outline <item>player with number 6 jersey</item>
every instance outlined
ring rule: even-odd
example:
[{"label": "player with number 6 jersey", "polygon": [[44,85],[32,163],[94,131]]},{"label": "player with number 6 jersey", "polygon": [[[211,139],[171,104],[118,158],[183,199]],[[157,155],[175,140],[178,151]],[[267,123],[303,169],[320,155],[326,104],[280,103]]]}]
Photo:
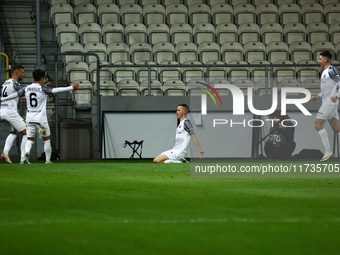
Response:
[{"label": "player with number 6 jersey", "polygon": [[27,128],[27,134],[28,140],[25,147],[25,157],[28,162],[29,153],[34,142],[36,130],[38,129],[40,134],[44,141],[44,149],[46,156],[46,163],[50,163],[51,152],[50,137],[50,129],[48,123],[46,111],[46,107],[47,99],[48,94],[53,94],[61,92],[69,91],[80,88],[78,83],[71,84],[73,86],[58,88],[52,88],[44,86],[45,76],[45,72],[40,69],[34,71],[33,75],[35,82],[20,90],[19,92],[5,98],[0,98],[1,102],[13,99],[19,97],[26,96],[27,108],[26,122]]}]

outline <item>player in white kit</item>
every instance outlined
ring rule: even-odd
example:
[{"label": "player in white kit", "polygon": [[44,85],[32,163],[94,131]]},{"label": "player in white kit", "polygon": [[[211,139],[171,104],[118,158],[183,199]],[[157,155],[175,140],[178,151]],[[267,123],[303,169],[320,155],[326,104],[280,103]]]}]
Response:
[{"label": "player in white kit", "polygon": [[46,156],[46,163],[51,163],[50,159],[52,151],[50,141],[50,129],[48,123],[46,111],[46,106],[47,98],[48,94],[53,94],[66,91],[70,91],[79,88],[79,84],[77,83],[72,84],[72,86],[60,88],[52,88],[44,86],[45,76],[45,72],[40,69],[33,72],[33,77],[35,82],[19,91],[19,92],[10,96],[6,98],[1,98],[1,101],[6,101],[13,98],[18,97],[26,96],[27,108],[26,122],[27,128],[27,133],[28,139],[25,148],[25,161],[28,162],[29,154],[35,139],[36,128],[39,130],[40,137],[42,137],[44,141],[44,149]]},{"label": "player in white kit", "polygon": [[189,143],[191,138],[196,146],[200,152],[200,158],[204,158],[204,152],[201,147],[196,137],[192,126],[190,120],[187,119],[188,107],[186,104],[180,104],[177,108],[177,117],[180,121],[180,122],[176,130],[176,139],[175,146],[170,150],[163,152],[152,161],[155,163],[181,163],[186,160],[184,158],[186,154]]},{"label": "player in white kit", "polygon": [[323,144],[325,148],[325,153],[323,157],[320,161],[325,161],[334,156],[332,151],[330,145],[327,132],[323,125],[327,121],[329,122],[333,130],[338,133],[340,139],[340,128],[339,121],[338,108],[340,93],[340,89],[337,91],[340,79],[339,73],[337,69],[331,65],[331,61],[332,55],[329,51],[324,51],[320,53],[318,63],[319,61],[320,66],[324,69],[321,76],[321,92],[317,96],[313,96],[310,98],[314,101],[322,97],[322,104],[316,116],[315,123],[315,128],[318,132],[321,138]]},{"label": "player in white kit", "polygon": [[[23,118],[19,115],[17,107],[18,103],[18,99],[14,99],[7,102],[1,103],[0,117],[6,124],[9,128],[10,133],[6,139],[4,149],[1,155],[5,162],[10,164],[12,163],[9,157],[9,152],[19,132],[23,135],[21,145],[21,156],[20,163],[22,164],[24,160],[25,150],[25,145],[27,140],[26,131],[26,126]],[[1,92],[1,96],[4,98],[16,93],[23,88],[19,83],[24,77],[24,67],[19,65],[14,65],[11,69],[12,76],[11,79],[6,80],[2,87]]]}]

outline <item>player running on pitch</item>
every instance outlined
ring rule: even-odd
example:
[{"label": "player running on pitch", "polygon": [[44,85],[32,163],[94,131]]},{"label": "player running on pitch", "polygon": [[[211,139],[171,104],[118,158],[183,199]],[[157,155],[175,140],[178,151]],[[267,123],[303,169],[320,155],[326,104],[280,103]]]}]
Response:
[{"label": "player running on pitch", "polygon": [[325,161],[334,156],[332,151],[330,145],[327,132],[324,127],[324,123],[328,120],[333,130],[338,133],[339,138],[340,136],[340,130],[338,110],[338,106],[339,102],[338,99],[340,96],[340,88],[337,92],[337,84],[340,80],[339,73],[337,69],[331,65],[332,54],[328,51],[324,51],[320,53],[318,62],[323,69],[324,69],[321,76],[321,92],[317,96],[313,96],[310,98],[314,101],[322,97],[322,104],[316,116],[315,123],[315,128],[318,132],[321,138],[323,144],[325,148],[325,153],[323,157],[320,161]]},{"label": "player running on pitch", "polygon": [[33,77],[35,82],[28,86],[23,88],[19,92],[5,98],[0,98],[0,101],[7,101],[19,97],[26,96],[27,106],[27,113],[26,117],[27,131],[28,140],[25,147],[25,163],[28,163],[29,154],[32,146],[34,142],[35,138],[36,129],[38,129],[40,134],[44,141],[44,149],[46,156],[46,163],[51,163],[50,159],[52,150],[51,151],[50,136],[50,130],[47,119],[46,109],[47,95],[61,92],[70,91],[74,89],[79,89],[79,83],[73,83],[72,86],[61,88],[52,88],[44,86],[45,76],[45,71],[39,69],[33,72]]},{"label": "player running on pitch", "polygon": [[188,162],[184,158],[187,152],[187,148],[191,138],[196,146],[200,152],[200,158],[204,158],[204,152],[201,147],[196,137],[192,126],[190,120],[187,119],[188,107],[186,104],[180,104],[177,108],[177,118],[181,121],[176,130],[176,140],[174,148],[170,150],[166,151],[162,153],[153,160],[154,163],[177,163]]}]

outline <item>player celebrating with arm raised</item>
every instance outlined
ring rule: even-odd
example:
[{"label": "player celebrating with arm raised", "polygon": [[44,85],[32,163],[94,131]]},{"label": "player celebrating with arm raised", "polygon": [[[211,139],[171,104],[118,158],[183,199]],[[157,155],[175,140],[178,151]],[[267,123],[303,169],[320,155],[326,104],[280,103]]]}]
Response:
[{"label": "player celebrating with arm raised", "polygon": [[178,163],[187,162],[184,158],[186,154],[188,145],[191,138],[196,146],[200,152],[200,158],[204,158],[204,152],[201,147],[196,137],[192,126],[190,120],[187,119],[188,107],[186,104],[180,104],[177,108],[177,118],[181,121],[176,130],[176,140],[174,148],[170,150],[166,151],[162,153],[153,160],[154,163]]},{"label": "player celebrating with arm raised", "polygon": [[325,148],[325,153],[323,157],[320,161],[325,161],[334,156],[332,151],[330,145],[327,132],[324,127],[324,123],[328,120],[333,130],[338,133],[339,138],[340,136],[340,130],[338,110],[338,106],[339,102],[338,99],[340,96],[340,88],[337,93],[337,84],[340,80],[339,73],[337,69],[331,65],[331,61],[332,55],[329,51],[324,51],[320,53],[318,62],[323,69],[324,69],[321,76],[321,92],[317,96],[313,96],[310,98],[314,101],[322,97],[322,104],[316,116],[315,123],[315,128],[318,132],[321,138],[323,144]]},{"label": "player celebrating with arm raised", "polygon": [[0,98],[0,101],[6,101],[18,97],[26,96],[27,108],[26,122],[27,126],[27,132],[28,140],[25,147],[25,161],[27,164],[30,151],[35,139],[35,134],[37,128],[40,134],[44,141],[44,149],[46,156],[46,163],[50,163],[51,152],[50,135],[50,130],[47,119],[46,109],[47,95],[66,91],[70,91],[79,88],[79,84],[75,82],[72,86],[61,88],[52,88],[44,86],[45,76],[45,71],[39,69],[33,72],[33,77],[35,82],[19,91],[19,92],[5,98]]}]

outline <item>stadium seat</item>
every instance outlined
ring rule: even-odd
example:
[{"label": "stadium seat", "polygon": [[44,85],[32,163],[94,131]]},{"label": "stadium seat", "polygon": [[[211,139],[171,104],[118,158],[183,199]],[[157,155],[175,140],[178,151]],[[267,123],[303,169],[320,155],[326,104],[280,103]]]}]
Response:
[{"label": "stadium seat", "polygon": [[202,79],[190,79],[186,85],[186,94],[189,96],[200,96],[206,92],[199,88],[200,87],[197,87],[202,85],[199,83],[203,83],[207,84],[208,82],[206,80]]},{"label": "stadium seat", "polygon": [[122,80],[117,83],[117,89],[120,96],[139,96],[140,94],[139,84],[136,81],[132,80]]},{"label": "stadium seat", "polygon": [[208,23],[197,23],[193,28],[193,30],[194,42],[198,45],[203,42],[215,42],[215,29],[213,25]]},{"label": "stadium seat", "polygon": [[289,23],[300,23],[301,21],[301,12],[300,7],[296,4],[282,4],[284,5],[280,5],[279,9],[280,21],[281,24],[285,25]]},{"label": "stadium seat", "polygon": [[253,5],[249,4],[236,4],[238,5],[234,6],[234,11],[235,23],[236,25],[240,25],[244,23],[255,23],[256,19],[255,11],[255,7]]},{"label": "stadium seat", "polygon": [[330,25],[334,23],[340,23],[340,3],[336,3],[338,4],[329,4],[324,7],[325,23],[328,25]]},{"label": "stadium seat", "polygon": [[102,28],[102,35],[103,43],[107,45],[108,45],[112,43],[124,43],[124,28],[121,24],[117,23],[106,23]]},{"label": "stadium seat", "polygon": [[211,7],[211,14],[213,22],[214,25],[217,26],[222,23],[232,23],[234,22],[233,9],[230,5],[226,4],[216,4]]},{"label": "stadium seat", "polygon": [[175,50],[173,44],[164,42],[160,42],[153,45],[153,58],[156,63],[159,64],[164,61],[175,61]]},{"label": "stadium seat", "polygon": [[299,23],[289,23],[284,26],[285,43],[290,44],[294,42],[305,42],[306,40],[306,34],[305,27],[303,24]]},{"label": "stadium seat", "polygon": [[266,55],[265,46],[263,43],[259,42],[249,42],[244,45],[244,49],[245,61],[249,63],[251,63],[254,61],[258,60],[262,61],[266,60]]},{"label": "stadium seat", "polygon": [[68,62],[66,66],[66,69],[67,79],[71,84],[75,82],[78,82],[82,80],[89,80],[89,68],[86,62]]},{"label": "stadium seat", "polygon": [[[150,80],[151,90],[151,95],[154,96],[162,96],[163,94],[163,90],[161,82],[157,80]],[[140,91],[142,96],[144,96],[148,95],[148,89],[149,87],[148,80],[144,80],[140,85]]]},{"label": "stadium seat", "polygon": [[[61,47],[61,52],[64,53],[83,53],[84,51],[83,47],[80,43],[76,43],[66,42]],[[65,61],[67,62],[76,61],[82,61],[84,60],[83,55],[66,55],[65,57]]]},{"label": "stadium seat", "polygon": [[74,9],[75,23],[80,26],[81,25],[85,23],[96,23],[97,21],[97,10],[95,6],[91,4],[79,4],[74,7]]},{"label": "stadium seat", "polygon": [[[117,89],[116,85],[113,81],[109,80],[105,80],[103,82],[101,79],[100,90],[100,95],[103,96],[115,96],[117,91]],[[93,86],[94,90],[94,94],[97,95],[97,87],[95,83]]]},{"label": "stadium seat", "polygon": [[329,26],[329,33],[331,40],[332,43],[335,44],[340,41],[340,23],[334,23]]},{"label": "stadium seat", "polygon": [[280,82],[281,80],[286,78],[291,79],[295,79],[296,76],[295,67],[288,66],[284,66],[285,65],[291,65],[294,63],[291,61],[278,61],[273,64],[278,64],[282,65],[282,66],[276,67],[273,68],[274,74],[274,76],[277,82]]},{"label": "stadium seat", "polygon": [[120,23],[120,13],[119,8],[117,5],[113,4],[102,4],[98,6],[98,16],[99,24],[103,25],[102,26],[109,23]]},{"label": "stadium seat", "polygon": [[163,0],[163,5],[166,6],[173,4],[184,4],[184,0]]},{"label": "stadium seat", "polygon": [[289,60],[289,49],[287,44],[283,42],[271,42],[266,46],[267,58],[269,62],[274,63],[280,60],[280,61],[284,61]]},{"label": "stadium seat", "polygon": [[335,4],[339,3],[339,0],[320,0],[320,4],[323,6],[325,6],[329,4]]},{"label": "stadium seat", "polygon": [[260,41],[260,29],[258,25],[254,23],[242,23],[238,28],[239,42],[244,45],[245,44],[249,42],[256,42]]},{"label": "stadium seat", "polygon": [[279,23],[279,13],[278,9],[276,5],[272,4],[262,3],[264,4],[257,5],[256,8],[256,13],[259,26],[267,23]]},{"label": "stadium seat", "polygon": [[185,0],[185,4],[189,7],[192,5],[197,4],[204,4],[205,2],[205,0]]},{"label": "stadium seat", "polygon": [[222,5],[221,4],[225,5],[223,4],[228,4],[228,0],[210,0],[208,1],[211,8],[215,5],[218,4]]},{"label": "stadium seat", "polygon": [[95,23],[83,23],[79,28],[80,42],[84,45],[85,45],[92,42],[93,43],[98,43],[102,41],[102,30],[99,24]]},{"label": "stadium seat", "polygon": [[160,0],[140,0],[140,4],[143,6],[145,6],[149,4],[161,4],[162,1]]},{"label": "stadium seat", "polygon": [[319,4],[315,3],[311,4],[306,4],[302,6],[301,11],[302,16],[302,20],[305,25],[307,25],[311,23],[323,23],[324,21],[323,7]]},{"label": "stadium seat", "polygon": [[91,0],[71,0],[71,1],[74,7],[75,6],[81,4],[91,4],[94,2]]},{"label": "stadium seat", "polygon": [[254,5],[257,7],[262,4],[273,4],[273,0],[253,0],[252,3]]},{"label": "stadium seat", "polygon": [[283,40],[283,29],[281,25],[276,23],[266,23],[261,26],[261,28],[262,42],[267,45],[268,43],[275,42],[282,42]]},{"label": "stadium seat", "polygon": [[273,84],[273,87],[278,87],[277,84],[277,82],[272,79],[260,79],[255,82],[255,86],[256,94],[259,95],[265,95],[266,93],[266,86],[268,86],[268,95],[271,95],[271,87]]},{"label": "stadium seat", "polygon": [[198,23],[211,23],[211,19],[210,8],[208,5],[204,4],[193,4],[189,6],[189,14],[190,24],[193,25],[197,24]]},{"label": "stadium seat", "polygon": [[296,4],[297,0],[276,0],[276,4],[279,6],[283,5],[284,4]]},{"label": "stadium seat", "polygon": [[179,65],[179,63],[175,61],[166,61],[159,63],[162,65],[169,65],[169,67],[159,67],[159,71],[160,81],[163,83],[169,80],[181,80],[181,71]]},{"label": "stadium seat", "polygon": [[165,8],[160,4],[148,4],[143,7],[144,24],[149,25],[155,23],[165,23]]},{"label": "stadium seat", "polygon": [[116,0],[116,2],[121,8],[123,5],[132,4],[138,4],[138,0]]},{"label": "stadium seat", "polygon": [[[210,79],[223,79],[227,78],[227,70],[226,66],[215,66],[217,67],[210,66],[209,69],[209,73],[206,69],[206,77]],[[211,65],[224,65],[226,64],[221,61],[217,61],[211,60],[207,62],[206,63],[206,64]]]},{"label": "stadium seat", "polygon": [[318,2],[318,0],[298,0],[298,4],[301,6],[303,6],[307,4],[317,4]]},{"label": "stadium seat", "polygon": [[61,4],[69,4],[69,0],[50,0],[50,4],[52,5]]},{"label": "stadium seat", "polygon": [[176,45],[177,44],[183,42],[193,42],[192,28],[189,24],[181,23],[175,23],[177,24],[173,24],[170,29],[171,38],[171,42]]},{"label": "stadium seat", "polygon": [[[338,62],[339,60],[340,62],[340,42],[338,42],[335,46],[335,50]],[[335,56],[332,58],[335,59]]]},{"label": "stadium seat", "polygon": [[175,48],[175,52],[177,57],[177,61],[181,64],[187,61],[197,61],[198,59],[197,46],[193,43],[188,43],[182,42],[184,43],[178,43]]},{"label": "stadium seat", "polygon": [[[87,43],[84,47],[84,52],[89,53],[94,53],[98,55],[100,59],[100,61],[107,61],[106,46],[102,43]],[[97,60],[95,56],[86,56],[86,58],[88,62],[97,61]]]},{"label": "stadium seat", "polygon": [[149,43],[153,45],[160,42],[170,42],[170,39],[169,28],[167,24],[163,24],[153,23],[148,26],[147,30],[149,41]]},{"label": "stadium seat", "polygon": [[71,42],[76,43],[74,42],[79,42],[78,27],[73,23],[60,23],[56,28],[57,41],[59,44],[63,44],[67,42]]},{"label": "stadium seat", "polygon": [[74,104],[75,109],[80,110],[88,110],[92,108],[91,99],[92,99],[93,91],[93,87],[90,81],[86,80],[81,80],[83,81],[79,81],[79,89],[72,91],[74,98],[75,106]]},{"label": "stadium seat", "polygon": [[121,7],[120,11],[121,11],[122,24],[125,26],[131,23],[142,23],[143,21],[142,8],[140,5],[136,4],[125,4]]},{"label": "stadium seat", "polygon": [[[101,85],[103,81],[112,81],[113,79],[113,69],[110,67],[104,67],[100,68],[100,79]],[[97,81],[97,61],[93,61],[95,62],[91,62],[89,66],[90,80],[92,83],[96,83]],[[109,62],[105,61],[101,61],[100,64],[101,65],[109,65]]]},{"label": "stadium seat", "polygon": [[115,67],[113,68],[114,76],[114,81],[117,83],[122,80],[135,80],[135,72],[133,67],[126,67],[126,65],[132,65],[134,64],[128,61],[118,61],[112,64],[117,65],[119,65],[119,67]]},{"label": "stadium seat", "polygon": [[[262,79],[264,79],[266,78],[265,74],[265,67],[250,67],[250,72],[251,80],[254,82],[256,82]],[[270,65],[270,62],[266,61],[263,61],[257,60],[250,63],[253,65],[266,65],[264,64]],[[269,79],[270,75],[270,67],[268,67],[268,74],[267,79]]]},{"label": "stadium seat", "polygon": [[[204,68],[199,66],[194,66],[190,67],[182,67],[181,70],[183,81],[186,83],[190,81],[188,80],[195,79],[203,79],[204,77]],[[198,61],[187,61],[182,64],[184,65],[202,65],[202,63]]]},{"label": "stadium seat", "polygon": [[[281,88],[292,87],[299,87],[297,88],[301,87],[301,85],[299,81],[293,78],[292,79],[288,78],[285,78],[281,80],[278,83],[278,87],[281,92]],[[287,93],[287,95],[299,95],[296,93]]]},{"label": "stadium seat", "polygon": [[126,43],[130,45],[134,44],[135,43],[146,43],[147,41],[147,31],[145,25],[141,23],[130,23],[126,25],[125,29],[125,33]]},{"label": "stadium seat", "polygon": [[236,60],[237,61],[242,61],[243,59],[243,48],[241,44],[237,42],[232,42],[230,43],[228,42],[221,45],[221,50],[222,60],[223,62],[228,64],[232,61]]},{"label": "stadium seat", "polygon": [[[140,83],[146,80],[148,80],[148,67],[138,67],[135,69],[136,73],[137,81]],[[157,67],[152,67],[151,70],[151,79],[153,80],[157,80],[158,78],[158,74]],[[156,63],[151,61],[140,61],[142,62],[138,62],[137,65],[156,65]]]},{"label": "stadium seat", "polygon": [[51,7],[51,13],[52,21],[55,26],[59,25],[61,23],[73,23],[73,8],[71,5],[67,4],[56,4]]},{"label": "stadium seat", "polygon": [[239,4],[250,4],[251,1],[249,0],[230,0],[229,3],[232,7],[234,7]]},{"label": "stadium seat", "polygon": [[302,60],[311,60],[312,58],[311,47],[309,43],[305,42],[294,42],[289,45],[289,52],[291,57],[291,61],[297,63]]},{"label": "stadium seat", "polygon": [[238,40],[238,36],[237,29],[236,25],[235,25],[231,23],[220,23],[216,28],[216,37],[217,43],[221,45],[227,42],[237,42]]},{"label": "stadium seat", "polygon": [[184,85],[183,81],[177,80],[166,80],[168,81],[164,82],[163,87],[164,94],[170,96],[181,96],[185,95],[186,90],[185,87],[185,83]]},{"label": "stadium seat", "polygon": [[321,90],[320,87],[320,85],[321,83],[319,78],[306,78],[308,79],[304,79],[301,83],[301,86],[304,88],[309,90],[312,96],[315,95],[319,94]]},{"label": "stadium seat", "polygon": [[114,4],[115,2],[115,0],[94,0],[95,2],[93,3],[97,6],[99,6],[103,4]]},{"label": "stadium seat", "polygon": [[124,43],[112,43],[107,46],[107,51],[108,59],[110,63],[114,63],[118,61],[129,61],[130,59],[130,50],[128,45]]},{"label": "stadium seat", "polygon": [[171,4],[166,7],[166,16],[167,22],[170,26],[171,25],[178,23],[188,23],[188,10],[186,6],[182,4]]},{"label": "stadium seat", "polygon": [[230,82],[232,82],[232,83],[238,79],[249,79],[250,75],[249,71],[249,67],[243,66],[242,67],[239,65],[248,65],[248,63],[244,61],[240,61],[234,60],[227,64],[232,65],[237,65],[232,67],[228,66],[227,69],[227,71]]},{"label": "stadium seat", "polygon": [[254,82],[249,79],[241,79],[243,78],[235,80],[232,84],[242,90],[244,95],[248,95],[248,88],[252,88],[252,93],[254,94],[256,93],[255,86]]},{"label": "stadium seat", "polygon": [[221,60],[220,47],[217,43],[211,42],[203,42],[205,43],[201,43],[198,47],[198,51],[200,62],[204,63],[204,64],[208,62],[209,61],[217,61]]},{"label": "stadium seat", "polygon": [[218,85],[223,84],[227,85],[231,82],[226,79],[215,79],[211,81],[210,80],[210,85],[215,88],[216,92],[221,96],[229,96],[231,93],[229,89],[221,88],[217,88]]},{"label": "stadium seat", "polygon": [[152,56],[152,49],[150,44],[146,43],[135,43],[130,46],[130,50],[131,60],[134,64],[135,63],[142,61],[153,61]]},{"label": "stadium seat", "polygon": [[[300,67],[296,67],[296,70],[297,76],[300,82],[302,82],[307,79],[310,78],[318,78],[319,76],[319,67],[317,66],[312,67],[310,66],[304,66]],[[299,61],[298,64],[317,64],[317,62],[315,61],[310,60],[306,61],[302,60],[303,61]]]},{"label": "stadium seat", "polygon": [[329,41],[328,27],[327,26],[325,23],[311,23],[307,25],[306,31],[307,35],[307,39],[310,44],[313,44],[317,42],[322,42]]},{"label": "stadium seat", "polygon": [[332,43],[328,42],[317,42],[312,45],[312,50],[313,56],[315,61],[318,61],[320,53],[323,51],[330,51],[335,57],[335,52],[334,45]]}]

